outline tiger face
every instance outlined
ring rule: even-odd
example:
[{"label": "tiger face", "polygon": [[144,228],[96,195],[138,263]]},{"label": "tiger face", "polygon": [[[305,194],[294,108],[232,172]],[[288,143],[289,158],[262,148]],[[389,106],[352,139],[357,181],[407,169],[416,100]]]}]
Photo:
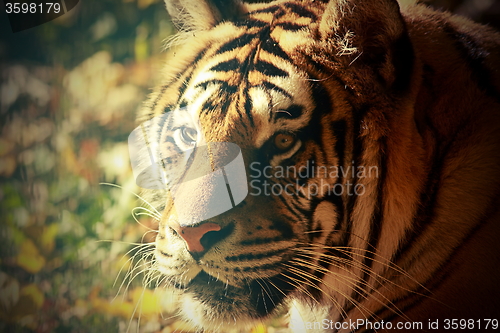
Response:
[{"label": "tiger face", "polygon": [[[466,80],[473,70],[453,50],[460,41],[431,21],[437,16],[457,35],[466,35],[475,25],[463,22],[464,32],[454,18],[419,7],[401,11],[396,1],[297,1],[280,0],[263,4],[174,0],[165,2],[172,19],[182,30],[180,45],[173,52],[166,69],[164,82],[151,96],[139,118],[143,123],[170,113],[173,119],[155,124],[154,136],[164,176],[179,183],[197,177],[201,179],[179,191],[154,190],[152,196],[162,213],[156,243],[154,267],[164,275],[168,285],[180,292],[179,306],[184,317],[200,328],[212,330],[253,325],[285,307],[291,312],[290,327],[301,333],[308,329],[307,323],[328,319],[340,323],[361,318],[409,318],[403,310],[417,308],[446,266],[463,240],[470,236],[493,203],[492,194],[499,189],[498,177],[488,179],[480,175],[499,171],[498,141],[487,135],[499,130],[488,110],[498,108],[498,101]],[[242,157],[244,197],[219,214],[205,215],[208,206],[216,204],[222,192],[236,193],[224,170],[222,187],[199,176],[225,169],[229,146],[219,143],[231,143]],[[450,47],[450,52],[464,73],[456,76],[457,92],[475,89],[466,99],[452,103],[437,85],[447,76],[445,61],[434,59],[436,43],[424,48],[426,34]],[[465,183],[474,185],[462,193],[452,187],[478,159],[488,162],[477,167],[477,176],[468,174]],[[482,111],[473,125],[470,119],[472,97],[482,100]],[[475,198],[462,209],[469,190],[475,192]],[[484,49],[499,38],[491,32],[482,32],[491,37]],[[485,152],[472,157],[466,154],[479,147]],[[188,213],[174,203],[181,196]],[[490,88],[497,92],[497,77]],[[464,138],[474,137],[473,146]],[[461,216],[451,213],[459,208]]]},{"label": "tiger face", "polygon": [[[240,204],[225,213],[183,229],[174,209],[165,209],[156,242],[156,259],[160,271],[171,278],[171,283],[179,289],[188,291],[183,297],[183,308],[194,309],[190,319],[202,327],[217,329],[219,325],[226,326],[234,321],[250,323],[269,315],[297,288],[302,288],[303,274],[310,274],[308,270],[293,272],[309,255],[306,251],[299,255],[296,249],[307,247],[311,240],[320,237],[323,232],[311,233],[312,228],[323,228],[310,215],[325,193],[310,193],[315,180],[299,176],[300,167],[310,165],[311,170],[303,170],[302,174],[311,173],[314,165],[338,165],[340,156],[332,151],[322,151],[321,146],[328,144],[328,138],[321,139],[322,124],[341,119],[341,115],[330,115],[330,105],[320,105],[316,99],[330,100],[327,92],[315,86],[308,73],[292,62],[278,64],[287,53],[279,44],[302,34],[296,26],[289,31],[285,25],[288,19],[260,26],[256,17],[249,16],[240,27],[227,23],[217,28],[220,32],[211,37],[207,48],[199,52],[204,55],[189,67],[180,80],[185,88],[171,103],[163,100],[174,96],[168,88],[156,102],[158,108],[170,110],[184,108],[195,118],[199,118],[199,133],[205,142],[232,142],[240,148],[244,158],[249,194]],[[216,223],[218,231],[207,229],[190,237],[181,233]],[[341,179],[324,177],[325,186],[334,186]],[[174,142],[180,148],[187,140],[179,138]],[[195,192],[189,200],[201,200],[196,195],[208,195]],[[254,16],[272,16],[258,10]],[[289,8],[283,7],[283,11],[292,12]],[[335,214],[335,207],[328,207]],[[190,248],[201,250],[190,252]],[[303,25],[311,23],[304,20]]]}]

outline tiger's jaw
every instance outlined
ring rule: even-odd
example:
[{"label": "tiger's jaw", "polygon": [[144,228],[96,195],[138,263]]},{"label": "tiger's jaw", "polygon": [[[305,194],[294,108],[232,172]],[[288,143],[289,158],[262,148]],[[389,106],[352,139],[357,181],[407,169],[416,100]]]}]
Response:
[{"label": "tiger's jaw", "polygon": [[[221,327],[237,327],[254,326],[256,323],[274,313],[295,288],[289,272],[284,276],[276,267],[270,269],[264,264],[256,265],[252,267],[246,262],[247,267],[243,267],[242,261],[249,258],[240,256],[237,261],[234,248],[238,234],[238,225],[229,237],[218,243],[201,256],[197,256],[189,252],[184,241],[168,226],[160,225],[160,231],[156,240],[155,256],[157,269],[165,276],[169,286],[175,288],[180,294],[179,307],[184,319],[201,328],[217,331]],[[284,257],[291,256],[293,247],[289,247],[285,251]],[[270,260],[264,259],[264,263]]]},{"label": "tiger's jaw", "polygon": [[[180,300],[180,309],[185,319],[197,326],[206,329],[217,331],[222,327],[227,328],[233,326],[238,329],[255,326],[260,321],[276,311],[282,303],[289,290],[285,289],[285,285],[278,276],[264,281],[252,280],[242,288],[235,287],[226,284],[202,271],[182,289],[183,293]],[[275,283],[281,283],[280,290],[276,289]]]},{"label": "tiger's jaw", "polygon": [[[175,283],[174,277],[170,275],[172,279],[171,286],[181,292],[179,307],[184,319],[199,327],[216,331],[220,328],[234,326],[238,328],[254,326],[259,321],[273,313],[282,303],[286,295],[295,288],[283,277],[278,275],[264,280],[249,280],[241,287],[232,286],[209,274],[194,263],[190,268],[186,268],[186,273],[183,277],[183,284]],[[197,270],[198,272],[194,277],[190,278]]]}]

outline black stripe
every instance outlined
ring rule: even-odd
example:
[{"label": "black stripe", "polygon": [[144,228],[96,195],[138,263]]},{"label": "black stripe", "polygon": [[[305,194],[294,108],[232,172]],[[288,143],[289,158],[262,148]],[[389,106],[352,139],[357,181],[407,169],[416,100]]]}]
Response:
[{"label": "black stripe", "polygon": [[[190,80],[192,74],[194,70],[194,67],[191,67],[190,69],[183,72],[177,74],[175,78],[169,83],[166,85],[162,86],[161,90],[157,97],[154,101],[151,106],[151,110],[153,110],[156,106],[166,90],[174,84],[178,82],[183,75],[187,75],[187,76],[183,81],[184,83],[180,85],[179,92],[179,99],[182,98],[182,95],[185,90],[187,86],[186,81]],[[190,63],[190,65],[194,65],[196,60],[197,62],[201,56],[206,53],[206,49],[204,49],[195,59],[195,61]]]},{"label": "black stripe", "polygon": [[249,19],[241,21],[235,21],[231,22],[237,27],[242,27],[247,29],[256,28],[261,28],[268,25],[268,23],[257,19],[251,18],[249,18]]},{"label": "black stripe", "polygon": [[[209,48],[206,48],[201,51],[189,65],[190,67],[183,73],[185,77],[178,91],[178,100],[177,102],[179,105],[180,99],[182,99],[184,93],[188,86],[188,83],[191,79],[196,67],[197,62],[201,60],[206,53],[208,49]],[[179,80],[181,76],[179,76],[174,80]]]},{"label": "black stripe", "polygon": [[[269,90],[273,90],[281,94],[290,99],[294,98],[293,97],[292,95],[282,88],[277,86],[274,84],[268,81],[264,81],[260,84],[266,89]],[[258,87],[257,85],[256,87]]]},{"label": "black stripe", "polygon": [[304,109],[304,107],[300,105],[294,104],[292,105],[285,110],[287,111],[286,114],[287,114],[289,118],[294,119],[299,117],[303,115]]},{"label": "black stripe", "polygon": [[222,92],[214,96],[212,96],[204,102],[201,112],[205,114],[212,112],[216,110],[221,110],[221,113],[224,114],[226,113],[232,101],[232,99],[230,95],[226,93]]},{"label": "black stripe", "polygon": [[[389,307],[390,305],[381,308],[367,319],[371,321],[376,321],[381,319],[382,317],[386,322],[391,321],[401,313],[404,313],[411,308],[423,298],[426,297],[432,297],[432,293],[428,290],[434,290],[453,274],[453,271],[448,269],[450,266],[448,262],[436,270],[437,273],[432,276],[425,287],[420,286],[414,291],[403,290],[406,294],[398,296],[397,300],[393,300],[392,303],[393,308]],[[376,333],[374,330],[368,330],[365,332],[371,332]]]},{"label": "black stripe", "polygon": [[[338,165],[343,167],[345,162],[346,137],[347,133],[347,126],[346,121],[342,119],[342,120],[335,121],[330,125],[333,131],[335,136],[335,150],[338,160]],[[339,176],[342,177],[342,174]]]},{"label": "black stripe", "polygon": [[244,106],[244,110],[247,117],[252,127],[254,126],[254,122],[252,114],[253,104],[253,103],[248,93],[248,88],[245,88],[244,93],[243,91],[245,101]]},{"label": "black stripe", "polygon": [[215,71],[224,72],[235,71],[239,69],[241,65],[241,63],[236,59],[233,59],[219,63],[211,68],[210,67],[210,71]]},{"label": "black stripe", "polygon": [[276,237],[271,237],[259,238],[243,240],[244,241],[239,242],[239,244],[244,246],[259,245],[263,244],[274,243],[280,241],[291,239],[292,238],[286,238],[282,236],[274,236]]},{"label": "black stripe", "polygon": [[[400,311],[397,312],[390,308],[389,307],[390,315],[382,318],[390,320],[396,316],[400,312],[405,313],[405,311],[413,306],[424,297],[432,296],[432,290],[436,290],[441,285],[450,277],[454,274],[454,268],[452,260],[445,260],[435,271],[435,272],[429,280],[425,281],[425,287],[420,286],[413,292],[409,292],[403,297],[398,298],[394,303],[394,308]],[[458,251],[467,246],[469,241],[471,241],[478,230],[483,226],[479,222],[468,234],[458,247],[453,250]],[[484,214],[479,220],[484,221],[488,220],[497,210],[493,204],[488,213]],[[380,313],[387,309],[382,308],[373,315],[372,318],[381,318]],[[411,262],[408,266],[412,266]],[[404,302],[404,306],[400,304]]]},{"label": "black stripe", "polygon": [[[401,244],[393,259],[394,262],[399,262],[404,254],[410,251],[413,246],[418,243],[417,239],[423,235],[428,227],[434,219],[436,205],[437,203],[437,195],[444,167],[445,159],[452,143],[455,141],[451,140],[447,145],[438,148],[432,157],[433,162],[423,190],[420,195],[418,209],[412,222],[413,229],[405,238],[401,240]],[[443,142],[439,137],[437,129],[435,129],[429,118],[425,119],[427,127],[433,132],[434,139],[437,142]]]},{"label": "black stripe", "polygon": [[[287,252],[290,250],[287,248],[284,249],[276,250],[275,251],[263,252],[255,254],[250,253],[237,255],[233,256],[226,256],[224,260],[232,262],[245,261],[258,260],[269,257],[273,256],[280,255],[285,252]],[[261,270],[262,266],[256,266],[253,268]]]},{"label": "black stripe", "polygon": [[210,2],[212,7],[213,5],[219,12],[222,19],[223,20],[231,21],[232,20],[236,17],[237,17],[239,13],[238,12],[239,7],[237,3],[237,1],[219,0],[211,0]]},{"label": "black stripe", "polygon": [[[256,10],[249,13],[247,14],[250,15],[262,13],[271,13],[275,14],[281,10],[282,9],[278,6],[276,5],[265,8]],[[282,13],[281,15],[283,15]],[[275,17],[277,17],[276,15]]]},{"label": "black stripe", "polygon": [[285,71],[275,66],[275,65],[263,60],[258,60],[256,64],[254,66],[255,70],[256,70],[264,74],[264,75],[271,76],[288,77],[288,73]]},{"label": "black stripe", "polygon": [[289,107],[283,110],[278,110],[278,111],[274,113],[274,118],[277,119],[283,118],[290,119],[295,119],[300,117],[303,113],[304,107],[296,104],[294,104]]},{"label": "black stripe", "polygon": [[[304,280],[302,277],[292,272],[288,272],[286,276],[280,275],[268,278],[263,278],[254,280],[249,284],[250,292],[250,300],[251,304],[255,304],[255,309],[258,315],[262,317],[269,315],[276,307],[276,306],[282,302],[285,296],[296,288],[298,280]],[[272,266],[280,266],[281,262],[279,262]],[[261,292],[254,292],[257,290],[261,290]],[[301,268],[297,268],[298,270],[302,270]]]},{"label": "black stripe", "polygon": [[[345,259],[353,260],[349,253],[350,251],[344,249],[343,252],[332,247],[338,246],[341,247],[346,247],[343,243],[338,244],[333,242],[333,239],[336,234],[343,233],[341,229],[345,214],[344,204],[341,196],[331,195],[325,199],[333,204],[337,213],[337,220],[333,230],[328,235],[325,240],[325,244],[327,247],[323,255],[320,255],[320,258],[324,257],[328,258],[337,257],[344,260],[335,262],[339,265],[345,265]],[[323,269],[315,270],[313,274],[320,280],[322,280],[326,274],[327,271],[329,271],[332,264],[332,259],[320,259],[317,264]],[[312,288],[308,290],[317,298],[322,297],[321,293],[318,289]],[[337,180],[336,184],[341,183]]]},{"label": "black stripe", "polygon": [[179,109],[181,109],[186,108],[189,104],[189,102],[187,100],[183,99],[182,99],[179,105]]},{"label": "black stripe", "polygon": [[[341,195],[337,195],[333,192],[328,195],[328,201],[335,205],[337,212],[337,222],[334,228],[327,237],[326,242],[327,246],[344,246],[347,244],[335,244],[333,241],[334,236],[339,233],[342,233],[342,227],[345,226],[345,219],[346,215],[344,201]],[[338,167],[345,167],[345,156],[347,128],[347,124],[345,120],[339,120],[332,123],[331,127],[334,133],[336,139],[335,144],[335,150],[338,161]],[[349,255],[350,250],[344,251],[335,251],[334,249],[330,249],[328,253],[330,255],[335,255],[344,259],[352,259]],[[335,186],[343,186],[344,180],[343,172],[341,173],[336,181]]]},{"label": "black stripe", "polygon": [[[321,127],[326,126],[322,123],[323,115],[333,112],[333,106],[331,102],[331,97],[321,82],[317,82],[311,85],[312,91],[312,97],[316,106],[313,112],[313,116],[308,127],[303,133],[309,140],[313,140],[324,149],[330,147],[324,147],[322,134],[324,134]],[[323,199],[332,203],[335,207],[340,217],[337,221],[343,221],[344,210],[342,198],[336,196],[330,193],[330,195]],[[332,264],[331,260],[321,260],[317,263],[321,268],[311,273],[320,281],[322,280]],[[312,294],[314,298],[319,299],[323,296],[321,290],[315,286],[307,286],[307,290]],[[343,257],[344,254],[334,249],[329,248],[322,254]],[[312,212],[321,201],[313,202]],[[327,242],[332,240],[333,234],[328,235]],[[336,226],[337,228],[339,223],[338,222]]]},{"label": "black stripe", "polygon": [[[224,92],[223,96],[221,96],[223,103],[219,103],[219,106],[224,114],[226,114],[229,109],[229,107],[234,100],[234,96],[231,96],[232,93],[227,92]],[[213,98],[215,99],[215,95]]]},{"label": "black stripe", "polygon": [[403,35],[392,45],[393,53],[393,62],[395,79],[392,85],[392,90],[397,93],[401,93],[409,90],[412,78],[413,70],[414,66],[415,58],[413,47],[409,36],[405,31]]},{"label": "black stripe", "polygon": [[198,54],[190,64],[190,65],[194,65],[200,60],[204,57],[209,48],[210,47],[207,47],[205,48],[198,53]]},{"label": "black stripe", "polygon": [[284,23],[280,23],[276,25],[284,29],[284,30],[293,31],[297,31],[302,29],[307,26],[296,24],[297,23],[286,22]]},{"label": "black stripe", "polygon": [[176,105],[170,104],[169,104],[165,106],[163,112],[164,113],[170,112],[170,111],[174,110],[175,106]]},{"label": "black stripe", "polygon": [[[337,222],[334,227],[334,230],[329,234],[327,239],[328,241],[326,244],[329,246],[342,246],[345,244],[339,244],[333,243],[332,239],[334,235],[343,232],[341,229],[345,221],[345,212],[344,201],[342,196],[337,195],[330,193],[332,194],[325,199],[334,205],[337,209]],[[341,184],[339,180],[337,180],[336,184]]]},{"label": "black stripe", "polygon": [[[283,204],[287,209],[287,212],[292,213],[296,219],[294,220],[298,221],[302,220],[306,214],[311,212],[302,208],[297,205],[294,199],[295,196],[288,196],[282,195],[280,196],[276,196]],[[292,200],[289,200],[292,202],[288,202],[285,198],[291,198]]]},{"label": "black stripe", "polygon": [[[320,74],[318,73],[326,74],[330,73],[332,69],[331,67],[326,66],[322,63],[319,62],[312,58],[313,54],[307,54],[306,53],[305,58],[310,66],[313,67],[313,68],[316,73],[314,74]],[[331,61],[335,61],[333,57],[327,60]]]},{"label": "black stripe", "polygon": [[270,37],[267,37],[261,45],[261,49],[269,53],[274,55],[287,61],[290,61],[288,54],[284,52],[284,51],[278,43]]},{"label": "black stripe", "polygon": [[269,90],[264,90],[264,92],[262,92],[266,95],[268,102],[267,110],[270,112],[268,112],[268,121],[271,122],[273,115],[273,113],[269,110],[272,110],[273,106],[273,98]]},{"label": "black stripe", "polygon": [[[413,229],[407,236],[397,252],[393,261],[398,263],[406,253],[412,253],[412,247],[418,244],[420,239],[426,236],[426,232],[428,228],[434,220],[438,201],[436,200],[443,176],[446,160],[456,138],[451,138],[448,142],[437,147],[436,152],[432,158],[433,164],[423,191],[420,196],[418,211],[412,223]],[[435,141],[439,143],[444,141],[438,134],[437,130],[431,123],[429,119],[426,119],[427,125],[433,132]],[[414,257],[409,261],[404,264],[410,266],[419,259]],[[457,137],[461,131],[457,129]],[[473,233],[472,231],[469,236]]]},{"label": "black stripe", "polygon": [[176,143],[174,139],[172,138],[174,137],[168,136],[164,139],[164,141],[162,142],[167,143],[171,143],[175,145],[176,145]]},{"label": "black stripe", "polygon": [[479,88],[489,96],[494,98],[498,102],[500,102],[500,93],[491,80],[491,70],[489,70],[485,64],[487,58],[489,54],[489,52],[479,45],[477,41],[470,36],[457,30],[449,24],[445,24],[444,30],[450,37],[454,39],[454,45],[466,62],[472,73],[472,76]]},{"label": "black stripe", "polygon": [[[352,134],[353,148],[352,154],[354,163],[353,166],[361,165],[363,151],[364,151],[363,139],[359,136],[361,127],[361,123],[364,115],[368,112],[369,106],[364,105],[358,110],[352,108],[352,113],[354,118],[353,123],[353,130]],[[352,227],[355,222],[353,219],[353,213],[357,203],[358,197],[357,195],[347,196],[346,211],[347,218],[346,219],[345,233],[343,236],[342,244],[348,245],[351,237],[352,237]],[[362,281],[359,281],[358,285],[352,290],[351,299],[355,300],[355,303],[362,295],[362,290],[359,290],[359,286]],[[350,301],[342,310],[342,312],[347,313],[355,307]],[[353,186],[357,185],[359,180],[356,172],[352,181]],[[370,249],[369,245],[367,248]]]},{"label": "black stripe", "polygon": [[204,103],[202,107],[202,112],[206,114],[212,111],[219,109],[224,113],[226,113],[232,101],[231,95],[236,93],[238,87],[229,84],[225,81],[215,79],[203,82],[195,86],[195,88],[201,88],[206,90],[210,84],[216,84],[220,86],[218,92],[212,96],[209,97]]},{"label": "black stripe", "polygon": [[[353,124],[352,136],[353,147],[352,156],[354,161],[353,165],[356,166],[361,164],[363,149],[363,140],[359,137],[361,125],[361,120],[362,118],[356,115],[363,112],[357,112],[353,110],[354,119]],[[344,235],[344,239],[342,243],[347,245],[349,242],[349,238],[353,235],[351,235],[353,220],[353,212],[357,202],[358,197],[354,195],[355,196],[348,196],[346,207],[347,217],[346,222],[346,234]],[[355,172],[355,176],[352,180],[353,187],[354,185],[355,187],[358,183],[357,175]],[[346,160],[345,168],[348,163],[349,164]]]},{"label": "black stripe", "polygon": [[153,102],[152,101],[150,108],[152,112],[156,107],[159,101],[165,92],[171,85],[173,83],[168,84],[163,86],[162,85],[160,92]]},{"label": "black stripe", "polygon": [[179,102],[179,101],[182,97],[188,86],[188,83],[191,79],[194,72],[194,66],[189,72],[187,76],[183,81],[181,85],[178,90],[179,97],[178,104]]},{"label": "black stripe", "polygon": [[[332,123],[331,126],[335,136],[335,151],[338,161],[336,166],[344,168],[345,156],[347,128],[347,124],[345,120],[339,120]],[[346,217],[344,201],[341,195],[336,195],[332,190],[326,199],[333,204],[334,204],[337,209],[337,222],[333,230],[327,237],[326,244],[329,246],[341,246],[346,244],[334,244],[332,240],[335,234],[342,232],[341,228],[345,223],[345,217]],[[335,183],[333,188],[338,188],[335,186],[343,186],[344,179],[343,178],[343,173],[341,173]],[[339,251],[335,254],[342,258],[347,258],[347,254],[344,252],[338,253]]]},{"label": "black stripe", "polygon": [[238,88],[237,86],[231,85],[225,81],[216,79],[210,79],[212,80],[205,81],[200,83],[195,86],[195,89],[200,88],[204,89],[205,90],[207,89],[209,85],[214,84],[222,86],[220,87],[222,91],[228,94],[234,94],[237,92]]},{"label": "black stripe", "polygon": [[[278,266],[279,268],[281,264],[287,264],[293,266],[295,266],[294,265],[288,262],[286,256],[285,259],[271,263],[265,264],[259,265],[261,266],[256,266],[257,270],[261,271],[263,270],[267,270],[269,269],[275,271]],[[297,269],[299,268],[297,267],[293,267]],[[288,251],[291,249],[287,249]]]},{"label": "black stripe", "polygon": [[219,48],[215,53],[216,54],[222,54],[242,47],[251,43],[251,41],[258,37],[257,34],[253,33],[251,34],[243,34],[243,35],[231,40],[227,42],[221,46]]},{"label": "black stripe", "polygon": [[313,19],[311,20],[316,20],[317,18],[316,14],[315,14],[307,9],[303,6],[301,6],[295,3],[285,3],[284,5],[290,9],[291,9],[291,11],[297,14],[302,17],[305,17]]},{"label": "black stripe", "polygon": [[282,237],[286,239],[290,239],[294,238],[295,235],[293,229],[290,224],[285,222],[285,221],[278,219],[272,219],[272,224],[269,228],[269,230],[275,230],[280,232]]},{"label": "black stripe", "polygon": [[[384,187],[386,175],[386,167],[387,159],[385,154],[381,154],[379,165],[381,170],[377,182],[377,199],[375,208],[371,220],[368,246],[365,252],[363,265],[366,269],[361,280],[359,283],[359,288],[368,291],[369,288],[368,283],[370,277],[369,273],[373,265],[374,254],[376,253],[378,243],[379,243],[382,226],[382,223],[384,216],[383,212],[384,208],[383,202],[384,194]],[[382,153],[386,151],[385,139],[383,139],[380,150]],[[356,300],[361,300],[362,296],[361,293],[358,293],[359,298]],[[364,286],[362,281],[367,282]]]},{"label": "black stripe", "polygon": [[208,100],[204,102],[203,107],[202,105],[201,113],[208,113],[213,111],[217,109],[219,106],[218,104],[214,104],[212,100],[210,99],[208,99]]},{"label": "black stripe", "polygon": [[[329,270],[333,263],[339,265],[347,265],[341,260],[333,262],[333,257],[336,257],[340,259],[349,259],[348,251],[341,251],[330,247],[325,249],[324,248],[324,252],[319,254],[319,258],[316,264],[322,268],[314,270],[313,275],[318,279],[314,281],[321,281]],[[312,294],[315,299],[321,299],[321,297],[325,296],[323,291],[319,288],[316,288],[312,286],[308,286],[308,291]],[[326,238],[330,238],[327,246],[330,246],[331,240],[333,233],[329,233],[331,234]],[[341,211],[337,205],[337,211]]]},{"label": "black stripe", "polygon": [[[237,114],[239,119],[235,121],[237,124],[242,126],[245,132],[246,133],[242,133],[242,137],[246,137],[249,135],[248,132],[248,128],[246,123],[242,118],[242,114],[241,110],[245,109],[243,104],[242,106],[242,101],[243,95],[240,93],[236,95],[236,99],[235,106],[236,104],[235,110]],[[245,201],[242,201],[243,204],[246,204]]]}]

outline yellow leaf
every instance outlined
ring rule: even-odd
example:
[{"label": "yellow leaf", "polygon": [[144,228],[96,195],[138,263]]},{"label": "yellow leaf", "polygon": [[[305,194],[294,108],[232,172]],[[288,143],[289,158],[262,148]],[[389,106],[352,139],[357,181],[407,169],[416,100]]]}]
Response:
[{"label": "yellow leaf", "polygon": [[0,308],[4,310],[10,310],[11,307],[18,302],[19,298],[19,292],[20,288],[19,283],[16,279],[10,276],[5,273],[0,271]]},{"label": "yellow leaf", "polygon": [[141,314],[143,316],[153,316],[158,314],[158,312],[160,301],[157,295],[152,291],[148,289],[137,287],[131,292],[132,304],[139,304],[138,308],[137,315]]},{"label": "yellow leaf", "polygon": [[19,252],[17,256],[17,264],[22,268],[28,272],[34,274],[40,271],[44,267],[45,263],[45,257],[41,256],[38,249],[35,245],[31,239],[25,239],[22,243]]},{"label": "yellow leaf", "polygon": [[118,299],[112,301],[107,299],[95,297],[91,299],[91,304],[93,311],[113,316],[119,316],[123,318],[130,319],[134,311],[135,306],[129,302]]},{"label": "yellow leaf", "polygon": [[85,317],[87,314],[89,310],[89,305],[87,301],[81,299],[77,299],[73,307],[72,311],[76,317],[81,318]]},{"label": "yellow leaf", "polygon": [[108,304],[107,311],[107,313],[113,316],[120,316],[127,319],[131,318],[135,309],[135,306],[129,302],[117,300],[112,301],[106,300]]},{"label": "yellow leaf", "polygon": [[101,287],[99,286],[94,286],[91,290],[89,294],[89,300],[92,301],[99,298],[99,293],[101,289]]},{"label": "yellow leaf", "polygon": [[77,308],[87,308],[88,304],[87,305],[87,301],[80,299],[76,299],[74,307],[75,306]]},{"label": "yellow leaf", "polygon": [[121,270],[122,272],[126,272],[130,269],[132,261],[129,255],[124,255],[119,258],[119,259],[115,261],[114,265],[114,269],[118,272]]},{"label": "yellow leaf", "polygon": [[37,285],[33,284],[31,284],[22,288],[20,292],[21,297],[26,296],[30,298],[33,302],[35,304],[36,308],[40,308],[43,304],[44,300],[44,296],[42,292],[40,290]]},{"label": "yellow leaf", "polygon": [[77,161],[76,155],[75,154],[71,147],[68,145],[61,151],[61,155],[60,162],[63,167],[70,172],[77,174],[79,169],[79,164]]},{"label": "yellow leaf", "polygon": [[109,314],[110,312],[110,304],[108,300],[105,300],[101,298],[93,298],[91,299],[91,303],[92,309],[96,312]]},{"label": "yellow leaf", "polygon": [[45,253],[51,253],[55,246],[55,236],[57,235],[59,227],[57,224],[53,223],[48,226],[44,227],[42,234],[40,238],[40,244]]},{"label": "yellow leaf", "polygon": [[23,324],[29,326],[31,325],[31,316],[36,314],[42,306],[44,302],[44,295],[35,284],[31,284],[21,288],[19,294],[19,298],[16,304],[7,311],[6,312],[0,311],[0,319],[7,322],[14,322]]}]

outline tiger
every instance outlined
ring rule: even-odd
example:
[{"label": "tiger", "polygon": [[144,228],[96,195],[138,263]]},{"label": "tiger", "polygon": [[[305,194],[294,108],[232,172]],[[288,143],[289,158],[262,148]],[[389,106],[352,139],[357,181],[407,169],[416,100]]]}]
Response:
[{"label": "tiger", "polygon": [[[145,189],[160,215],[151,267],[161,274],[161,281],[178,294],[179,315],[201,332],[246,331],[276,315],[285,314],[290,332],[333,332],[442,331],[450,328],[451,320],[462,320],[457,328],[478,330],[500,317],[500,204],[500,34],[487,26],[420,4],[400,4],[395,0],[281,0],[247,3],[236,0],[165,0],[167,12],[178,29],[158,84],[138,114],[139,124],[158,120],[152,131],[158,153],[156,159],[169,180],[199,179],[183,193],[184,209],[175,205],[174,187]],[[237,179],[245,195],[221,213],[205,215],[208,206],[218,205],[219,188],[200,176],[223,169],[228,162],[224,152],[232,143],[240,157],[243,175]],[[183,111],[181,121],[161,117]],[[223,189],[236,191],[224,176]],[[209,164],[208,170],[197,172],[204,162]]]}]

